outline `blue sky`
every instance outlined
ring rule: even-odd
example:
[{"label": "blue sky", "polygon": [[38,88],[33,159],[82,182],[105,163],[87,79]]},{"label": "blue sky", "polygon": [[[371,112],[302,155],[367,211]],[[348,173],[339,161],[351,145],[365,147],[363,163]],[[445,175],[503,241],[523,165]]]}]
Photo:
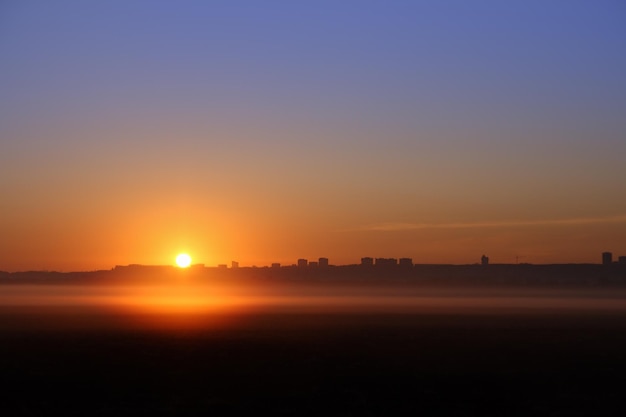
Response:
[{"label": "blue sky", "polygon": [[[81,218],[89,225],[107,209],[115,225],[136,222],[126,211],[144,213],[156,205],[167,212],[145,228],[186,220],[185,225],[162,232],[162,241],[193,241],[212,254],[207,262],[239,257],[260,262],[331,250],[344,262],[380,244],[401,256],[424,256],[434,261],[465,262],[475,255],[438,256],[413,229],[412,241],[375,235],[322,238],[337,231],[369,229],[386,224],[535,224],[566,224],[573,219],[621,219],[626,212],[624,157],[626,153],[626,7],[620,1],[404,1],[262,2],[240,1],[99,1],[8,1],[0,9],[0,191],[12,198],[4,202],[7,239],[37,239],[41,246],[33,254],[4,243],[11,259],[55,265],[86,237],[71,220]],[[586,235],[626,249],[623,238],[597,230],[578,234],[579,249],[536,246],[536,261],[594,259],[596,247],[584,256]],[[529,236],[492,231],[489,240],[476,236],[475,247],[510,257]],[[156,261],[145,253],[166,253],[137,242],[138,250],[108,255],[104,244],[91,263]],[[65,250],[45,261],[38,260],[54,246],[50,224],[73,233]],[[219,226],[228,223],[254,232],[237,240]],[[254,237],[270,230],[277,236],[267,249]],[[194,228],[212,237],[211,243],[190,237]],[[446,236],[454,252],[467,240]],[[196,213],[210,213],[214,221],[199,220]],[[105,239],[112,246],[122,235]]]}]

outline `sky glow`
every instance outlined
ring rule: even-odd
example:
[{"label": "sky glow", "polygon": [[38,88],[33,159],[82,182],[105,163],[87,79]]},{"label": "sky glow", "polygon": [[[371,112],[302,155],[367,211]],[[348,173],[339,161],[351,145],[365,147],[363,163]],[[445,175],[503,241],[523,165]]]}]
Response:
[{"label": "sky glow", "polygon": [[0,4],[0,92],[0,270],[90,270],[131,263],[170,264],[178,246],[193,249],[195,261],[211,265],[237,260],[243,265],[291,264],[298,258],[330,257],[331,263],[356,263],[363,256],[412,257],[416,263],[474,263],[486,252],[495,263],[513,262],[517,255],[532,263],[597,262],[603,250],[626,254],[626,54],[626,7],[616,1],[347,2],[129,2],[31,1]]}]

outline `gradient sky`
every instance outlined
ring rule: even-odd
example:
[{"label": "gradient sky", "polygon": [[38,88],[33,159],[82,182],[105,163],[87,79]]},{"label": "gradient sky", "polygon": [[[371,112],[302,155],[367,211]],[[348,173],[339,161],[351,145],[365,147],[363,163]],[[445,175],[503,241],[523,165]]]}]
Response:
[{"label": "gradient sky", "polygon": [[361,257],[412,257],[416,263],[475,263],[484,252],[496,263],[529,262],[599,262],[602,250],[626,255],[626,8],[622,1],[170,1],[31,1],[2,1],[0,15],[0,270],[54,269],[69,270],[101,269],[128,263],[169,264],[181,250],[208,266],[237,260],[243,265],[295,262],[297,258],[329,257],[332,263],[357,263]]}]

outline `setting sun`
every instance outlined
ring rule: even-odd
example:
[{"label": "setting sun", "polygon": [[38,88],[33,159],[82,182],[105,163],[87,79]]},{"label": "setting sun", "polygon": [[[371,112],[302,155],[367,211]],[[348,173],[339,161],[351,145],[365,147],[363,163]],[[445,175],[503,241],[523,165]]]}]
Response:
[{"label": "setting sun", "polygon": [[190,266],[191,262],[191,258],[188,254],[184,253],[180,254],[176,257],[176,265],[181,268],[186,268]]}]

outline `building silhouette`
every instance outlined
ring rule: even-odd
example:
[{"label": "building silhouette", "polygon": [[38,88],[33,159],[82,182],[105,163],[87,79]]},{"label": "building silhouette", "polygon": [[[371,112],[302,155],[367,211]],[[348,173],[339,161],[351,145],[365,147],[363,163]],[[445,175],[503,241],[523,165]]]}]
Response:
[{"label": "building silhouette", "polygon": [[236,269],[239,268],[239,262],[235,261],[232,261],[231,266],[232,269]]},{"label": "building silhouette", "polygon": [[604,265],[608,265],[612,264],[612,253],[610,252],[603,252],[602,255],[602,264]]},{"label": "building silhouette", "polygon": [[412,267],[413,265],[413,263],[412,258],[400,258],[399,261],[399,265],[402,267]]},{"label": "building silhouette", "polygon": [[322,257],[318,259],[318,263],[319,267],[327,267],[329,266],[329,262],[328,258],[326,258]]},{"label": "building silhouette", "polygon": [[297,266],[300,267],[305,267],[309,264],[308,263],[307,259],[298,259],[297,262]]},{"label": "building silhouette", "polygon": [[626,256],[619,256],[618,259],[618,263],[621,265],[626,265]]},{"label": "building silhouette", "polygon": [[384,267],[396,266],[398,262],[396,258],[376,258],[375,261],[375,266]]},{"label": "building silhouette", "polygon": [[489,264],[489,257],[488,257],[484,255],[482,255],[481,260],[481,265],[483,265],[485,266]]},{"label": "building silhouette", "polygon": [[370,257],[363,257],[365,258],[361,258],[361,266],[371,267],[374,263],[374,259]]}]

